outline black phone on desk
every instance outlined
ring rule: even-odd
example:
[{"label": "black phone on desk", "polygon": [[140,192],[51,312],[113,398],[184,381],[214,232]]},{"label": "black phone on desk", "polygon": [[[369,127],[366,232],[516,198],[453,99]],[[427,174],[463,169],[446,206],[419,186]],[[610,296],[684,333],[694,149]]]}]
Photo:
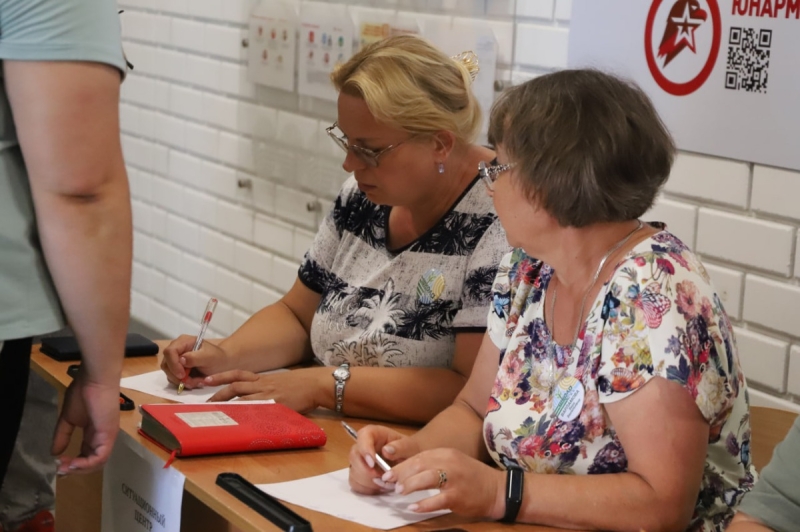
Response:
[{"label": "black phone on desk", "polygon": [[[42,353],[58,361],[76,361],[81,359],[80,349],[75,336],[56,336],[52,337],[43,337],[40,349]],[[136,333],[130,333],[126,335],[125,350],[125,357],[132,357],[153,355],[157,354],[159,349],[157,344],[140,334]]]},{"label": "black phone on desk", "polygon": [[[119,397],[119,405],[121,411],[127,411],[134,410],[135,404],[132,399],[120,392]],[[71,378],[75,379],[78,374],[80,370],[80,364],[71,364],[67,369],[67,373]]]}]

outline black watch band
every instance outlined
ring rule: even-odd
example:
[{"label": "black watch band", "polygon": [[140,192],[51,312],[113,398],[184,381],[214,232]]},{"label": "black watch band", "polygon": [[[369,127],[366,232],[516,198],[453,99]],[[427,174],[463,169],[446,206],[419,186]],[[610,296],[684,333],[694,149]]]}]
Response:
[{"label": "black watch band", "polygon": [[523,498],[524,480],[524,471],[520,468],[515,466],[511,466],[507,468],[506,491],[506,504],[505,513],[500,521],[506,523],[514,523],[521,508]]}]

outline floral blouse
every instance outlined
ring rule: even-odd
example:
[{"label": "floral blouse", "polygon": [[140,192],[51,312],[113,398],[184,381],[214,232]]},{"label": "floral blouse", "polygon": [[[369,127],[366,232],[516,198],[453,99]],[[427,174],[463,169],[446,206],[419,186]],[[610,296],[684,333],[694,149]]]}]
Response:
[{"label": "floral blouse", "polygon": [[493,459],[504,467],[512,464],[534,473],[597,474],[627,471],[626,453],[601,405],[626,398],[657,375],[680,384],[692,397],[711,428],[704,477],[689,530],[721,531],[733,516],[733,509],[753,484],[755,472],[751,464],[749,410],[745,380],[740,368],[732,326],[701,262],[680,240],[664,229],[640,243],[623,258],[597,296],[572,350],[557,345],[550,350],[550,332],[544,320],[544,297],[554,270],[517,249],[503,258],[493,288],[493,307],[489,314],[488,333],[500,352],[500,364],[484,422],[484,439]]}]

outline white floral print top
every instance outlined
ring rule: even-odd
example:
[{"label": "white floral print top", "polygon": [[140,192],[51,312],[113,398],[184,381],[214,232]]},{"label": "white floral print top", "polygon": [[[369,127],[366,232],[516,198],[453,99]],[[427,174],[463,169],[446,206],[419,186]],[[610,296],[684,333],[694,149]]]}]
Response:
[{"label": "white floral print top", "polygon": [[513,464],[534,473],[599,474],[627,471],[625,451],[600,405],[624,399],[657,375],[680,384],[690,393],[711,428],[705,471],[690,530],[707,531],[723,530],[742,496],[752,488],[755,473],[749,455],[750,436],[749,411],[745,380],[740,367],[731,324],[701,262],[679,239],[664,229],[638,244],[616,267],[609,281],[601,288],[571,352],[559,346],[555,350],[555,375],[560,383],[567,376],[581,381],[585,394],[582,407],[571,422],[553,412],[550,388],[545,382],[552,371],[547,359],[550,334],[544,320],[543,298],[554,270],[517,249],[503,258],[493,288],[494,305],[489,314],[488,333],[501,352],[499,370],[491,395],[484,424],[484,439],[494,460],[503,467]]}]

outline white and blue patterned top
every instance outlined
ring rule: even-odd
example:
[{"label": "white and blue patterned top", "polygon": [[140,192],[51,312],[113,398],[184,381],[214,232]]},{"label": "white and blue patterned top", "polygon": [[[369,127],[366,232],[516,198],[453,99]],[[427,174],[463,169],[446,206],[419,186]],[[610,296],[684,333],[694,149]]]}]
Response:
[{"label": "white and blue patterned top", "polygon": [[400,249],[388,250],[386,242],[386,225],[391,208],[369,202],[352,177],[343,186],[332,210],[322,224],[299,270],[299,278],[307,287],[323,295],[311,326],[311,345],[316,357],[328,366],[349,362],[352,366],[420,367],[449,367],[453,360],[455,332],[469,330],[484,331],[491,298],[491,287],[500,260],[510,249],[490,199],[477,176],[447,213],[424,235]]}]

